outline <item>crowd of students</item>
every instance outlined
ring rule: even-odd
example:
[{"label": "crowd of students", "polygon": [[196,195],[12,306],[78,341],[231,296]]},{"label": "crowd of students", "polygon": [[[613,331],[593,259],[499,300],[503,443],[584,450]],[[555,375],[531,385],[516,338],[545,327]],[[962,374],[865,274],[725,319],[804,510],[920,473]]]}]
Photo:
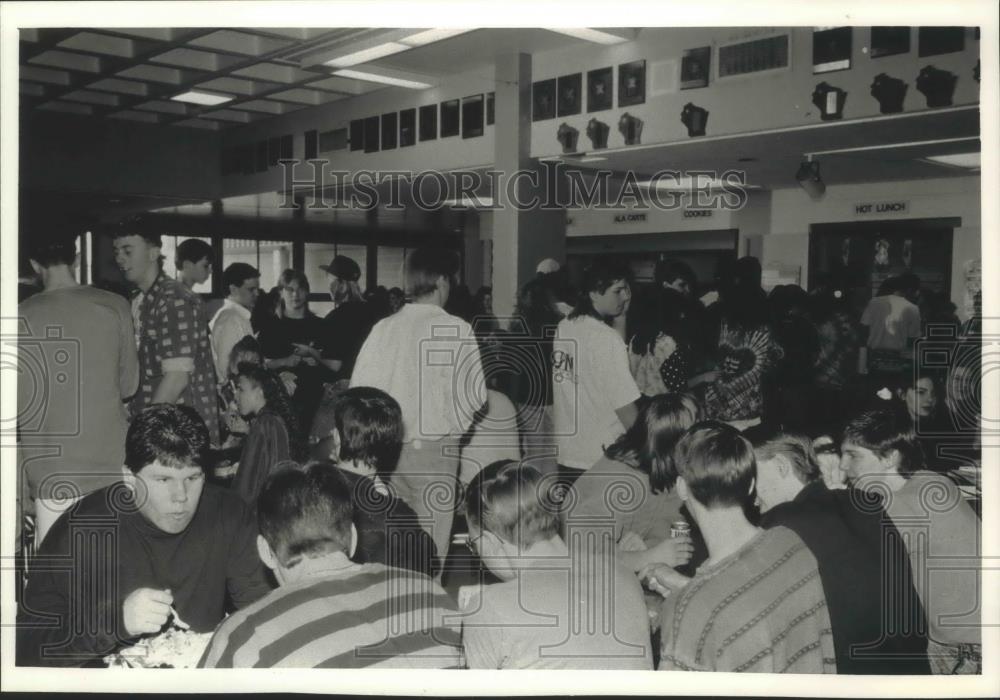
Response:
[{"label": "crowd of students", "polygon": [[[913,276],[894,278],[857,319],[835,287],[761,289],[760,263],[743,257],[705,291],[684,263],[661,262],[652,291],[635,288],[627,270],[598,259],[576,280],[549,259],[520,291],[512,319],[496,319],[489,287],[473,296],[457,285],[458,257],[441,249],[416,249],[407,257],[407,294],[370,299],[359,289],[360,267],[343,255],[324,266],[335,308],[323,319],[308,311],[309,281],[301,270],[285,270],[276,289],[261,295],[256,268],[236,262],[222,272],[227,299],[210,320],[192,287],[211,273],[211,249],[187,241],[178,248],[176,279],[164,270],[160,235],[140,219],[123,222],[114,234],[115,260],[135,292],[132,301],[75,283],[73,238],[46,230],[31,238],[30,257],[45,289],[19,305],[26,336],[55,327],[77,343],[79,372],[70,378],[88,408],[65,402],[66,382],[52,388],[35,432],[49,451],[34,455],[24,426],[19,451],[24,511],[33,514],[35,551],[26,564],[18,617],[17,662],[23,665],[86,665],[182,619],[197,632],[214,632],[201,667],[589,668],[829,673],[966,673],[981,670],[978,597],[979,520],[948,472],[978,462],[976,364],[968,359],[942,376],[913,367],[914,346],[926,333]],[[76,409],[82,424],[68,438],[57,429]],[[954,319],[956,344],[973,336]],[[23,366],[43,343],[24,343]]]}]

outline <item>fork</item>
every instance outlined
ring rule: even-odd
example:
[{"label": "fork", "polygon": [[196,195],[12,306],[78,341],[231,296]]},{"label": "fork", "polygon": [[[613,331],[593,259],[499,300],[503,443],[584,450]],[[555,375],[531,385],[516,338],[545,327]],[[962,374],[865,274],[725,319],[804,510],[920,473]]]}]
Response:
[{"label": "fork", "polygon": [[172,605],[170,611],[173,617],[173,624],[179,628],[183,630],[191,630],[190,625],[182,620],[176,610]]}]

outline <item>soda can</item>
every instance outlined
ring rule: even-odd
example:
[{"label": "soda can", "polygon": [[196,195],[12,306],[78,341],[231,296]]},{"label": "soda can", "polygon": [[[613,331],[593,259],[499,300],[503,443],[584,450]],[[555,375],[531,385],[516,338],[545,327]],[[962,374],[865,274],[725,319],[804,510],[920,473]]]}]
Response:
[{"label": "soda can", "polygon": [[671,523],[670,534],[671,539],[683,536],[689,536],[691,532],[691,527],[684,519]]}]

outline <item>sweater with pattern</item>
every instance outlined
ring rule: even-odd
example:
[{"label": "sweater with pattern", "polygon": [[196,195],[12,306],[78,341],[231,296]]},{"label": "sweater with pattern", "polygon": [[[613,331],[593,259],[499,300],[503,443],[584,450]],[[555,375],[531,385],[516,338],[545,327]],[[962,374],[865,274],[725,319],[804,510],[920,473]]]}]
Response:
[{"label": "sweater with pattern", "polygon": [[662,612],[662,645],[660,670],[685,670],[780,673],[837,673],[831,625],[816,560],[804,543],[793,531],[782,526],[760,532],[737,552],[714,564],[702,566],[687,586],[665,600]]}]

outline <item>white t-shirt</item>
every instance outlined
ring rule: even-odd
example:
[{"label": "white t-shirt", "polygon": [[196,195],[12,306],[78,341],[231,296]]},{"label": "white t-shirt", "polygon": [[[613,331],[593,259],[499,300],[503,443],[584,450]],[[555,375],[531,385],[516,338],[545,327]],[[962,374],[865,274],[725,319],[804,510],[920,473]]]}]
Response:
[{"label": "white t-shirt", "polygon": [[227,298],[210,322],[211,343],[218,381],[225,381],[228,377],[230,355],[234,346],[247,335],[254,336],[251,320],[251,311],[235,301]]},{"label": "white t-shirt", "polygon": [[883,295],[872,299],[862,314],[861,323],[869,328],[868,347],[874,350],[888,350],[903,351],[907,349],[907,343],[910,338],[919,338],[921,330],[921,320],[919,308],[903,297],[896,295]]},{"label": "white t-shirt", "polygon": [[614,441],[625,429],[616,412],[641,396],[630,370],[626,345],[616,331],[606,324],[592,317],[581,316],[571,320],[565,319],[559,323],[553,347],[553,404],[555,427],[559,452],[557,459],[560,464],[580,469],[589,469],[603,454],[603,449]]},{"label": "white t-shirt", "polygon": [[469,428],[476,412],[486,403],[486,387],[477,341],[468,323],[431,304],[410,303],[376,324],[360,350],[350,382],[351,386],[369,386],[381,389],[397,400],[401,408],[405,431],[404,442],[420,439],[438,440],[447,435],[461,435]]}]

